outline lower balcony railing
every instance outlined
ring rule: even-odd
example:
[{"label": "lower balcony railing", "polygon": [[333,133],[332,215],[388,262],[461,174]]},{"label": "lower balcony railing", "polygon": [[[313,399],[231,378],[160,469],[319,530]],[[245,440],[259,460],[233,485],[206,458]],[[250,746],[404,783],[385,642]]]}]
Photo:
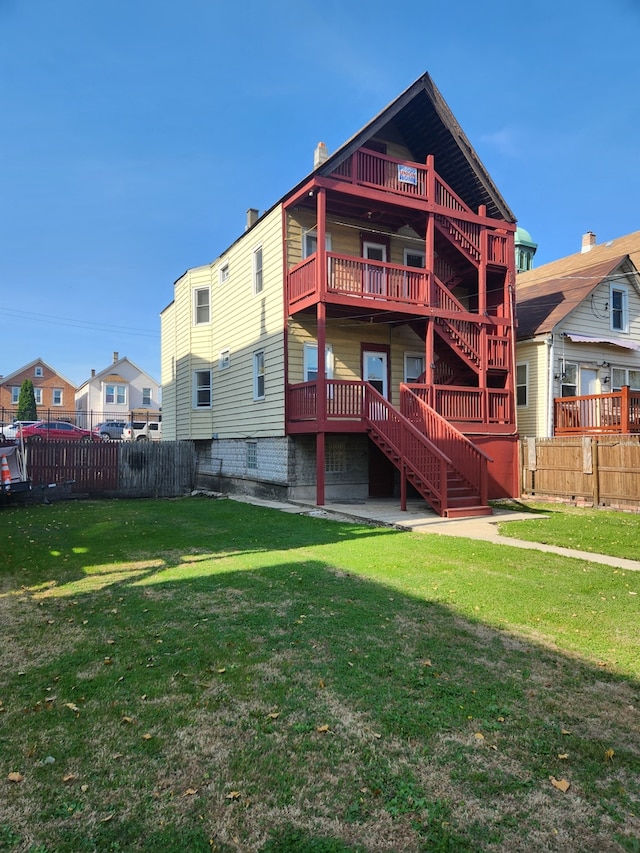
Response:
[{"label": "lower balcony railing", "polygon": [[[513,424],[513,406],[511,393],[503,389],[457,387],[453,386],[433,386],[412,384],[407,387],[449,422],[455,423],[464,429],[465,425],[471,430],[486,425],[509,427]],[[326,380],[326,413],[319,412],[318,381],[290,385],[288,391],[288,421],[292,423],[313,422],[325,419],[335,424],[340,421],[358,421],[363,419],[363,390],[366,383],[360,381]]]},{"label": "lower balcony railing", "polygon": [[611,433],[618,434],[640,433],[640,392],[624,387],[620,391],[598,395],[587,395],[554,399],[554,434],[558,436],[563,435],[577,435]]}]

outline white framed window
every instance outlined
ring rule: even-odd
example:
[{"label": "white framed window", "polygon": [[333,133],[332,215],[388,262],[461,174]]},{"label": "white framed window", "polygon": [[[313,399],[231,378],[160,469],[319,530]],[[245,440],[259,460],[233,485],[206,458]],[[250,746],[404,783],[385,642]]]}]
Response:
[{"label": "white framed window", "polygon": [[610,284],[610,324],[611,330],[625,333],[628,332],[628,288],[614,283]]},{"label": "white framed window", "polygon": [[142,388],[142,406],[150,406],[152,402],[152,388]]},{"label": "white framed window", "polygon": [[105,403],[108,404],[126,405],[127,399],[127,386],[116,384],[106,384],[105,389]]},{"label": "white framed window", "polygon": [[[302,245],[302,255],[303,259],[307,258],[317,251],[317,231],[314,227],[314,229],[303,230]],[[325,245],[326,251],[331,251],[332,246],[331,233],[325,233]]]},{"label": "white framed window", "polygon": [[[303,349],[303,359],[304,381],[315,381],[318,377],[318,348],[317,343],[311,342],[305,342]],[[325,347],[325,379],[332,379],[334,374],[333,350],[332,345],[328,344]]]},{"label": "white framed window", "polygon": [[248,441],[246,444],[246,466],[248,470],[256,470],[258,467],[258,447],[256,441]]},{"label": "white framed window", "polygon": [[42,405],[43,399],[42,388],[36,387],[34,390],[35,401],[36,405]]},{"label": "white framed window", "polygon": [[17,405],[19,401],[20,386],[11,386],[11,405]]},{"label": "white framed window", "polygon": [[425,251],[417,249],[409,248],[404,247],[404,266],[419,268],[425,268]]},{"label": "white framed window", "polygon": [[230,349],[226,349],[219,352],[219,369],[222,370],[229,368],[230,364]]},{"label": "white framed window", "polygon": [[253,286],[253,292],[255,296],[263,291],[263,251],[262,246],[259,246],[254,249],[252,262]]},{"label": "white framed window", "polygon": [[640,391],[640,370],[635,369],[621,368],[613,367],[611,373],[611,391],[620,391],[623,386],[629,386],[630,390],[636,391]]},{"label": "white framed window", "polygon": [[52,406],[62,406],[63,402],[63,389],[53,388],[52,391]]},{"label": "white framed window", "polygon": [[577,396],[578,376],[578,365],[575,363],[566,362],[563,367],[561,378],[561,397],[568,397]]},{"label": "white framed window", "polygon": [[35,367],[34,372],[34,376],[39,378],[43,377],[43,370],[42,366],[39,365]]},{"label": "white framed window", "polygon": [[417,383],[424,380],[425,364],[425,358],[424,354],[406,352],[404,355],[404,383]]},{"label": "white framed window", "polygon": [[229,278],[229,263],[227,262],[220,267],[218,275],[218,281],[220,285],[224,284]]},{"label": "white framed window", "polygon": [[208,324],[210,321],[210,287],[194,288],[193,295],[193,321],[194,325]]},{"label": "white framed window", "polygon": [[263,350],[258,352],[254,353],[254,400],[260,400],[265,398],[265,355]]},{"label": "white framed window", "polygon": [[528,363],[518,363],[516,367],[516,403],[518,407],[526,407],[528,404]]},{"label": "white framed window", "polygon": [[211,369],[203,369],[193,371],[193,409],[211,408],[212,402]]}]

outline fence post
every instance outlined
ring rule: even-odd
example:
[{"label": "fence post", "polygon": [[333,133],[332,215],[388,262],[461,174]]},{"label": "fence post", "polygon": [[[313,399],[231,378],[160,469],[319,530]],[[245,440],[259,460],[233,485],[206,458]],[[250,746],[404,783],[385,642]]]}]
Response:
[{"label": "fence post", "polygon": [[593,505],[595,509],[599,504],[599,456],[598,452],[599,448],[599,443],[598,438],[591,438],[592,473],[593,477]]}]

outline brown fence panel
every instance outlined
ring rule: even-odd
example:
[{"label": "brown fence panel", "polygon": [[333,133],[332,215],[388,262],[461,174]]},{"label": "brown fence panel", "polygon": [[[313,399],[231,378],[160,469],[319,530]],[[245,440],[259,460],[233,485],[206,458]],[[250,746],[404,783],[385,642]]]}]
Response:
[{"label": "brown fence panel", "polygon": [[96,443],[49,441],[27,444],[27,468],[33,486],[41,486],[71,484],[71,492],[92,492],[118,489],[118,445],[114,443]]},{"label": "brown fence panel", "polygon": [[43,441],[27,445],[27,468],[32,487],[64,486],[70,493],[114,497],[175,497],[188,493],[195,483],[196,459],[193,442],[75,442]]},{"label": "brown fence panel", "polygon": [[606,506],[623,509],[640,510],[640,439],[632,435],[619,436],[567,436],[552,438],[528,438],[521,441],[521,489],[523,497],[546,497],[593,506]]}]

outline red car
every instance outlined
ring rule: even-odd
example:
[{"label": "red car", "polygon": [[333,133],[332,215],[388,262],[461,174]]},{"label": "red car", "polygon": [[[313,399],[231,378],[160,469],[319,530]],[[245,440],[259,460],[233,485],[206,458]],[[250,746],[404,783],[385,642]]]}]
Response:
[{"label": "red car", "polygon": [[44,422],[40,421],[20,428],[16,433],[16,441],[35,442],[45,440],[82,441],[89,442],[93,440],[92,432],[62,421],[56,422]]}]

